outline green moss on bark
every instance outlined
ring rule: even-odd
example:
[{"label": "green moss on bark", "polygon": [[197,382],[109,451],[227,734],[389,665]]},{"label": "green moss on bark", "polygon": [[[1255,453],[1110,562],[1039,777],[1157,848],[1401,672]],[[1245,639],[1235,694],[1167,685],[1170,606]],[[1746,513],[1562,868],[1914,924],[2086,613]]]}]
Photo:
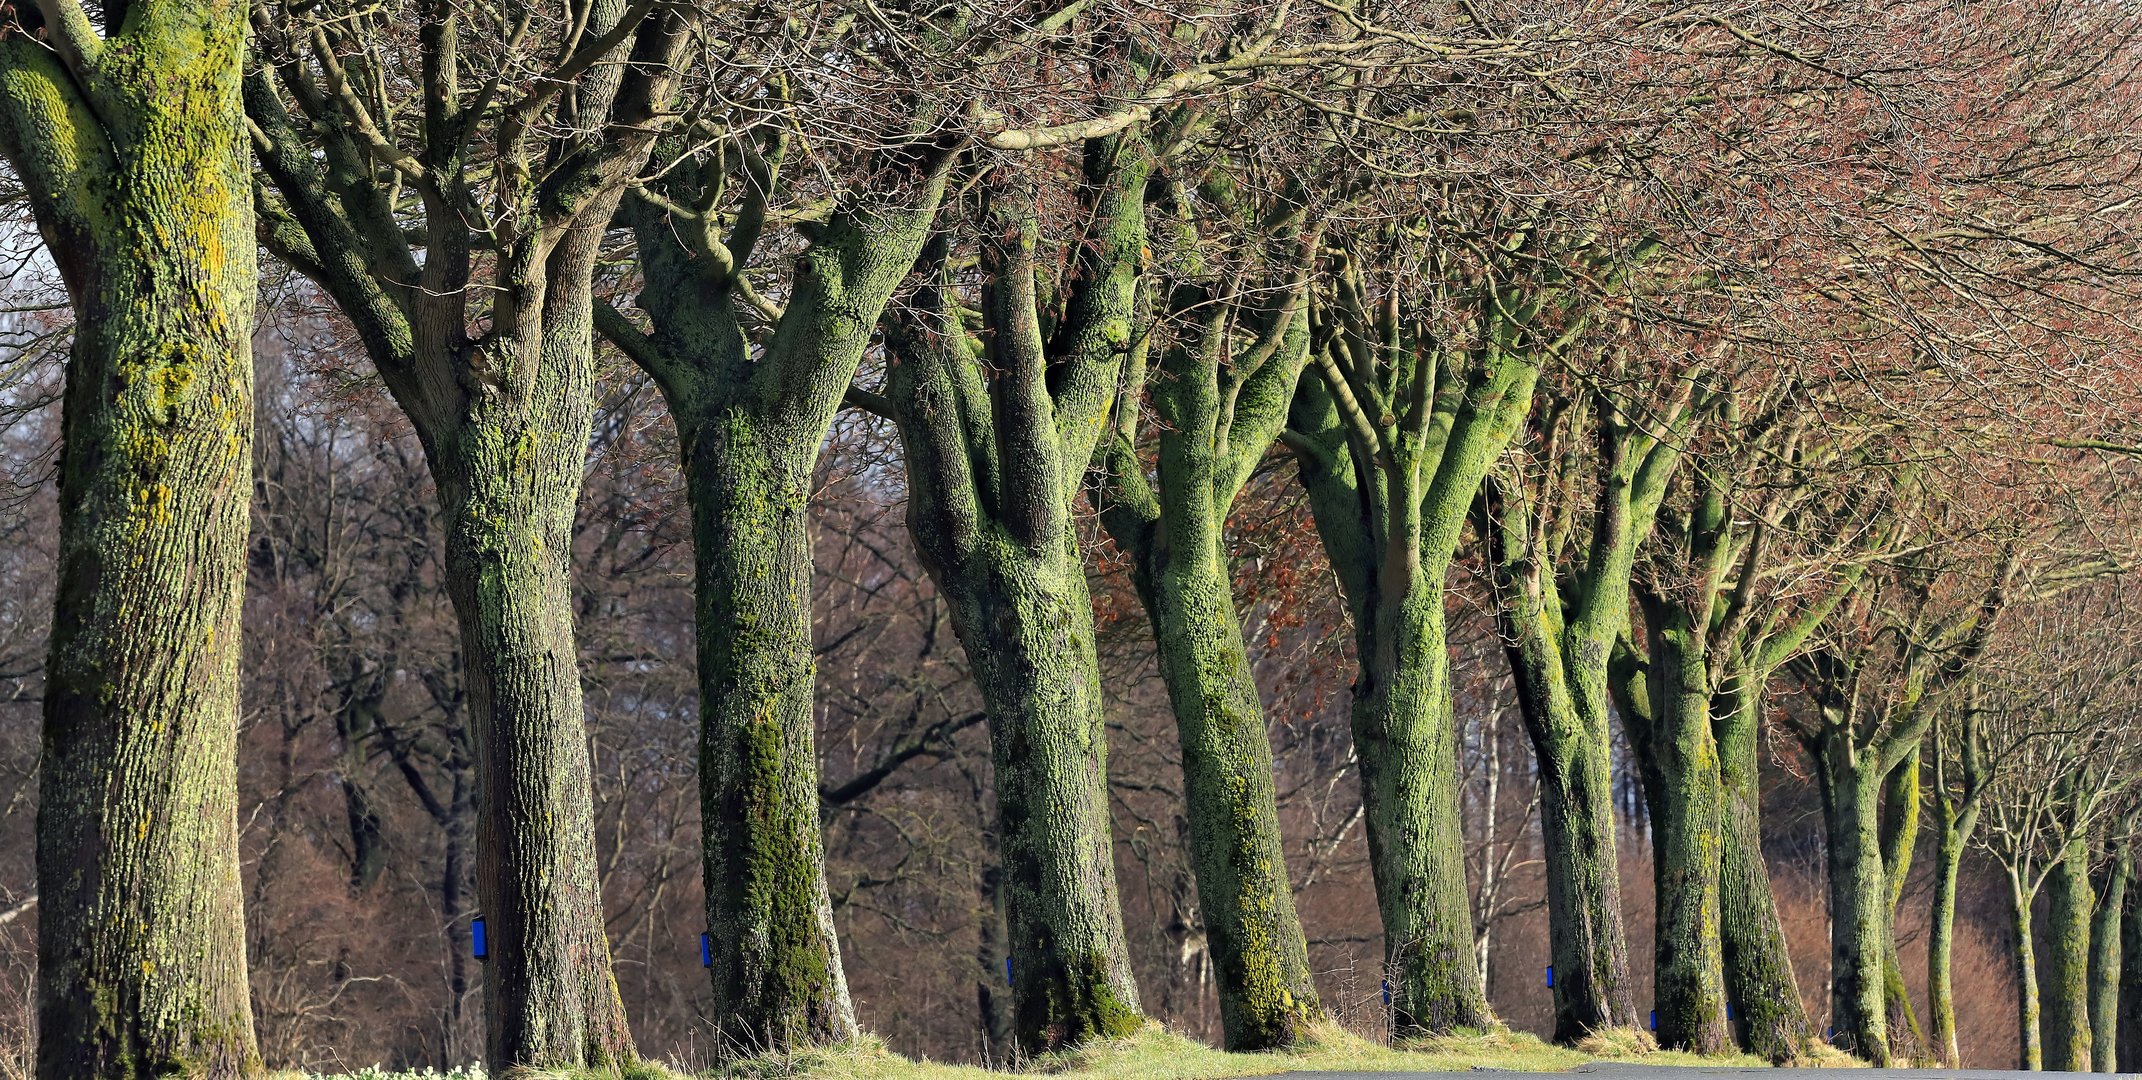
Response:
[{"label": "green moss on bark", "polygon": [[0,37],[0,141],[69,291],[76,323],[67,366],[59,478],[60,523],[57,598],[47,670],[37,832],[38,890],[37,1074],[41,1077],[237,1076],[259,1070],[248,997],[237,844],[236,750],[240,621],[252,469],[253,391],[250,339],[256,283],[249,168],[238,97],[246,19],[244,4],[136,4],[119,36],[101,39],[80,7],[52,4],[38,40],[16,27]]}]

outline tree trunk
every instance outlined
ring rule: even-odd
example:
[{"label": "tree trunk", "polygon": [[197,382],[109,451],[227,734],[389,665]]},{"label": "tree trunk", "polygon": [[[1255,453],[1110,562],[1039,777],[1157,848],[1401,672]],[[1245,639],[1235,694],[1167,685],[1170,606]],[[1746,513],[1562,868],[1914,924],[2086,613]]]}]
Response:
[{"label": "tree trunk", "polygon": [[535,400],[477,402],[456,429],[427,439],[447,526],[446,567],[466,660],[477,790],[477,894],[490,945],[483,991],[488,1015],[487,1058],[496,1073],[512,1067],[600,1067],[634,1060],[633,1046],[611,970],[594,843],[591,777],[570,592],[572,528],[593,408],[586,360],[550,366]]},{"label": "tree trunk", "polygon": [[1652,766],[1645,777],[1652,794],[1657,924],[1655,934],[1657,1035],[1662,1046],[1704,1053],[1724,1052],[1731,1039],[1725,1016],[1724,971],[1720,928],[1720,879],[1724,843],[1722,812],[1726,799],[1709,709],[1710,695],[1704,652],[1685,609],[1676,604],[1654,628],[1655,721],[1646,741]]},{"label": "tree trunk", "polygon": [[1884,781],[1881,824],[1883,873],[1887,889],[1887,902],[1882,911],[1883,968],[1885,1019],[1892,1060],[1907,1065],[1927,1058],[1926,1041],[1902,974],[1894,929],[1897,910],[1902,899],[1919,832],[1921,804],[1920,757],[1914,748],[1890,771]]},{"label": "tree trunk", "polygon": [[254,411],[250,342],[256,286],[250,168],[238,93],[246,24],[245,5],[217,0],[189,7],[165,1],[130,10],[127,38],[87,55],[51,44],[89,25],[40,27],[32,8],[0,45],[0,140],[74,306],[58,474],[59,524],[56,606],[49,643],[36,832],[38,900],[37,1071],[45,1079],[191,1074],[225,1078],[259,1070],[249,1002],[237,837],[236,738]]},{"label": "tree trunk", "polygon": [[2142,1072],[2142,894],[2131,888],[2126,893],[2127,904],[2120,921],[2122,942],[2119,981],[2119,1002],[2123,1007],[2117,1010],[2115,1041],[2118,1071],[2125,1073]]},{"label": "tree trunk", "polygon": [[1885,971],[1888,892],[1881,859],[1880,814],[1883,774],[1860,763],[1864,750],[1853,745],[1850,729],[1834,724],[1825,729],[1818,752],[1823,787],[1829,879],[1829,910],[1831,926],[1832,1043],[1881,1067],[1889,1063]]},{"label": "tree trunk", "polygon": [[2032,920],[2032,896],[2024,890],[2015,870],[2010,869],[2011,916],[2017,941],[2013,959],[2017,990],[2018,1068],[2025,1071],[2042,1070],[2044,1057],[2040,1040],[2040,999]]},{"label": "tree trunk", "polygon": [[1518,700],[1539,768],[1543,858],[1546,876],[1555,1017],[1553,1041],[1570,1045],[1599,1030],[1637,1024],[1622,920],[1605,707],[1604,654],[1598,658],[1597,708],[1580,717],[1560,648],[1544,621],[1543,596],[1522,587],[1521,579],[1507,582],[1510,594],[1501,606],[1507,652],[1518,689]]},{"label": "tree trunk", "polygon": [[[2123,966],[2122,915],[2125,909],[2131,871],[2131,857],[2124,847],[2115,856],[2105,874],[2091,925],[2090,988],[2090,1022],[2092,1034],[2092,1071],[2116,1072],[2120,1037],[2118,1018],[2122,995],[2121,978]],[[2130,1010],[2140,1003],[2130,998]]]},{"label": "tree trunk", "polygon": [[[1010,970],[1003,893],[1001,856],[994,821],[985,824],[982,840],[984,862],[977,876],[977,960],[979,971],[976,988],[981,1063],[988,1068],[1007,1068],[1013,1063],[1014,1050],[1012,1017],[1009,1007]],[[977,789],[976,796],[979,801],[983,793]]]},{"label": "tree trunk", "polygon": [[1932,1049],[1940,1064],[1954,1069],[1961,1066],[1956,1017],[1953,966],[1953,948],[1959,872],[1968,836],[1966,829],[1946,804],[1936,803],[1939,814],[1928,949],[1928,1001],[1932,1024]]},{"label": "tree trunk", "polygon": [[1040,1052],[1093,1039],[1126,1036],[1142,1024],[1117,896],[1107,798],[1105,725],[1091,605],[1076,537],[1067,529],[1046,551],[1030,551],[1005,537],[984,545],[972,561],[943,562],[925,524],[916,525],[917,538],[952,609],[954,624],[983,697],[992,739],[1017,1035],[1024,1051]]},{"label": "tree trunk", "polygon": [[1741,1047],[1778,1065],[1795,1057],[1810,1036],[1810,1025],[1792,968],[1789,949],[1761,846],[1759,766],[1759,733],[1762,683],[1734,685],[1719,698],[1726,712],[1713,720],[1724,793],[1720,887],[1721,948],[1728,1002],[1732,1005]]},{"label": "tree trunk", "polygon": [[[695,536],[703,859],[716,1032],[721,1055],[779,1052],[851,1039],[859,1033],[844,977],[824,872],[815,727],[809,498],[817,454],[890,294],[915,263],[943,191],[944,156],[920,155],[920,191],[851,193],[851,199],[797,259],[785,314],[754,350],[736,316],[735,280],[678,239],[678,223],[649,203],[631,208],[646,285],[638,302],[652,317],[652,334],[643,333],[606,307],[598,315],[606,333],[656,377],[678,425]],[[686,165],[669,179],[688,192],[706,180]]]},{"label": "tree trunk", "polygon": [[2092,1065],[2092,1036],[2089,1012],[2089,972],[2091,917],[2095,904],[2089,877],[2089,841],[2079,835],[2068,843],[2049,879],[2042,1022],[2043,1068],[2059,1071],[2087,1071]]},{"label": "tree trunk", "polygon": [[[1216,973],[1225,1048],[1232,1051],[1258,1051],[1292,1045],[1323,1018],[1285,860],[1266,719],[1235,608],[1224,527],[1237,487],[1227,444],[1238,439],[1237,453],[1261,455],[1271,436],[1257,421],[1277,422],[1300,365],[1271,354],[1261,363],[1278,365],[1230,399],[1232,424],[1223,421],[1220,356],[1229,349],[1224,333],[1209,329],[1206,337],[1171,347],[1150,396],[1159,420],[1157,484],[1147,485],[1129,425],[1103,454],[1118,497],[1104,501],[1103,523],[1133,561],[1133,582],[1150,620],[1182,750],[1189,845],[1201,920]],[[1289,358],[1306,349],[1306,321],[1287,313],[1274,335],[1295,328]],[[1142,363],[1132,361],[1132,377],[1142,377]],[[1185,295],[1206,295],[1185,285]]]},{"label": "tree trunk", "polygon": [[694,526],[701,717],[700,757],[704,866],[714,999],[711,1014],[722,1054],[754,1054],[843,1041],[858,1034],[840,958],[825,875],[818,798],[811,593],[813,566],[807,528],[811,473],[822,426],[800,438],[732,409],[705,414],[677,411]]},{"label": "tree trunk", "polygon": [[[1203,923],[1218,977],[1222,1026],[1227,1050],[1256,1052],[1296,1042],[1322,1015],[1288,876],[1278,818],[1272,758],[1262,705],[1243,643],[1217,522],[1173,488],[1211,481],[1195,477],[1171,484],[1169,458],[1181,454],[1163,435],[1162,512],[1153,535],[1141,544],[1140,580],[1181,742],[1192,861]],[[1182,522],[1190,514],[1206,520]]]},{"label": "tree trunk", "polygon": [[1377,606],[1376,625],[1354,687],[1351,723],[1362,772],[1363,797],[1372,871],[1385,933],[1386,977],[1390,985],[1393,1036],[1402,1038],[1488,1025],[1492,1016],[1471,955],[1471,920],[1462,852],[1456,739],[1443,611],[1443,577],[1440,568],[1422,569],[1401,600]]}]

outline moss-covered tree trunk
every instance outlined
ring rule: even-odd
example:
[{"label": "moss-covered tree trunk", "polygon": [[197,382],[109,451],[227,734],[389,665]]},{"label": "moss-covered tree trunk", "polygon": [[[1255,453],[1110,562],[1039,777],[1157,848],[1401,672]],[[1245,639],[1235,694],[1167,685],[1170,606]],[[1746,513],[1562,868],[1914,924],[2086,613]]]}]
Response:
[{"label": "moss-covered tree trunk", "polygon": [[707,414],[685,401],[671,408],[679,423],[694,528],[701,722],[699,751],[704,873],[714,1001],[711,1013],[722,1054],[779,1052],[852,1038],[858,1030],[842,969],[825,875],[818,798],[811,593],[813,567],[807,530],[810,483],[824,423],[811,432],[785,430],[737,410]]},{"label": "moss-covered tree trunk", "polygon": [[2121,960],[2118,978],[2120,1007],[2117,1011],[2115,1040],[2118,1072],[2142,1072],[2142,891],[2130,886],[2126,895],[2127,902],[2120,920]]},{"label": "moss-covered tree trunk", "polygon": [[1936,844],[1928,946],[1928,1003],[1931,1020],[1931,1049],[1941,1064],[1954,1068],[1961,1065],[1956,1013],[1953,959],[1954,933],[1961,862],[1976,818],[1975,808],[1957,808],[1944,799],[1936,799]]},{"label": "moss-covered tree trunk", "polygon": [[[1462,371],[1445,371],[1430,408],[1408,406],[1402,423],[1379,430],[1370,412],[1394,387],[1377,388],[1371,378],[1433,378],[1427,345],[1385,359],[1323,357],[1295,395],[1289,444],[1295,450],[1319,535],[1342,586],[1354,624],[1358,667],[1352,694],[1351,724],[1361,775],[1372,874],[1383,924],[1392,1031],[1400,1039],[1492,1022],[1479,967],[1472,961],[1473,940],[1459,815],[1456,736],[1444,615],[1445,579],[1483,479],[1523,424],[1538,377],[1538,358],[1513,348],[1527,337],[1521,328],[1490,319],[1490,355]],[[1441,437],[1432,449],[1425,438],[1431,428]],[[1354,389],[1372,394],[1365,407]]]},{"label": "moss-covered tree trunk", "polygon": [[[1277,313],[1258,344],[1239,356],[1217,320],[1226,305],[1200,288],[1185,285],[1175,300],[1189,324],[1179,330],[1185,340],[1167,350],[1151,395],[1160,428],[1156,480],[1149,485],[1134,444],[1136,396],[1125,396],[1116,439],[1105,453],[1112,498],[1104,500],[1103,522],[1133,560],[1133,581],[1150,621],[1182,748],[1187,816],[1200,913],[1217,974],[1225,1046],[1238,1052],[1271,1049],[1294,1043],[1323,1017],[1292,892],[1279,825],[1272,755],[1261,701],[1236,612],[1224,525],[1236,495],[1278,430],[1308,347],[1308,319],[1291,303]],[[1142,362],[1132,362],[1132,380],[1143,381]]]},{"label": "moss-covered tree trunk", "polygon": [[1700,633],[1685,607],[1671,603],[1651,616],[1651,716],[1631,726],[1645,765],[1645,790],[1652,817],[1656,906],[1654,1003],[1660,1045],[1703,1053],[1721,1053],[1732,1039],[1727,1023],[1719,900],[1725,802],[1717,746],[1711,724],[1708,664]]},{"label": "moss-covered tree trunk", "polygon": [[[2121,977],[2124,957],[2122,925],[2132,869],[2131,854],[2124,847],[2111,857],[2110,864],[2104,871],[2091,924],[2090,987],[2090,1024],[2092,1032],[2092,1072],[2116,1072],[2120,1039],[2119,1016],[2122,999]],[[2142,1005],[2142,1001],[2128,1000],[2130,1011]]]},{"label": "moss-covered tree trunk", "polygon": [[252,469],[253,385],[250,345],[256,284],[249,166],[239,96],[247,11],[242,2],[106,4],[103,36],[80,6],[64,1],[16,9],[0,39],[0,145],[25,191],[47,249],[67,284],[75,325],[66,374],[59,472],[59,558],[44,707],[36,846],[38,887],[37,1068],[39,1077],[236,1076],[258,1070],[247,983],[237,838],[236,747],[242,602]]},{"label": "moss-covered tree trunk", "polygon": [[[1574,665],[1565,662],[1561,604],[1533,550],[1526,510],[1505,504],[1498,508],[1498,581],[1505,594],[1497,608],[1523,718],[1539,770],[1541,827],[1553,973],[1554,1041],[1569,1045],[1600,1029],[1637,1025],[1621,909],[1607,721],[1604,650],[1592,657],[1590,638],[1584,639]],[[1570,666],[1588,667],[1596,659],[1596,669],[1573,679]],[[1575,690],[1580,682],[1586,707],[1580,709]]]},{"label": "moss-covered tree trunk", "polygon": [[1927,1043],[1903,975],[1894,927],[1917,844],[1921,815],[1921,768],[1919,751],[1914,746],[1884,778],[1881,822],[1883,874],[1888,891],[1883,916],[1885,1021],[1892,1060],[1907,1064],[1927,1058]]},{"label": "moss-covered tree trunk", "polygon": [[1881,1067],[1889,1062],[1885,962],[1889,951],[1886,939],[1888,891],[1882,865],[1880,823],[1883,771],[1860,764],[1869,751],[1854,744],[1848,727],[1830,724],[1823,731],[1816,755],[1824,804],[1831,926],[1831,959],[1832,1043]]},{"label": "moss-covered tree trunk", "polygon": [[1810,1026],[1791,964],[1790,953],[1761,846],[1759,754],[1762,681],[1729,675],[1714,724],[1724,794],[1720,880],[1720,930],[1727,996],[1743,1049],[1778,1064],[1794,1057],[1810,1036]]},{"label": "moss-covered tree trunk", "polygon": [[2092,1066],[2092,1035],[2089,1011],[2089,962],[2092,914],[2096,903],[2090,880],[2090,840],[2079,831],[2066,845],[2048,879],[2048,902],[2045,923],[2044,975],[2041,1029],[2043,1068],[2058,1071],[2088,1071]]},{"label": "moss-covered tree trunk", "polygon": [[2010,875],[2010,925],[2017,938],[2012,958],[2017,997],[2018,1070],[2035,1071],[2043,1068],[2044,1057],[2041,1040],[2041,1004],[2032,917],[2033,895],[2027,891],[2011,868]]},{"label": "moss-covered tree trunk", "polygon": [[[948,562],[937,577],[984,699],[991,734],[1002,847],[1015,1025],[1022,1047],[1030,1052],[1130,1033],[1142,1023],[1116,891],[1106,783],[1106,736],[1092,611],[1077,539],[1068,529],[1038,553],[1003,536],[984,543],[974,558]],[[918,545],[933,553],[943,551],[917,528]]]},{"label": "moss-covered tree trunk", "polygon": [[1036,278],[1040,225],[1027,177],[1007,174],[990,193],[982,234],[986,339],[969,334],[948,266],[949,241],[929,258],[935,278],[916,300],[916,320],[895,330],[887,397],[901,433],[910,491],[908,521],[920,557],[946,601],[981,694],[992,741],[1016,1037],[1028,1053],[1128,1033],[1143,1025],[1116,890],[1108,797],[1104,705],[1091,605],[1073,509],[1130,342],[1135,277],[1144,244],[1143,198],[1149,166],[1142,144],[1124,137],[1087,143],[1082,201],[1093,217],[1063,318],[1052,338],[1043,338]]},{"label": "moss-covered tree trunk", "polygon": [[426,435],[447,529],[446,569],[460,626],[471,710],[477,794],[477,894],[490,945],[484,982],[488,1060],[499,1070],[515,1064],[602,1066],[633,1060],[633,1045],[611,970],[594,840],[591,774],[579,677],[571,588],[572,529],[592,416],[590,344],[584,315],[579,335],[561,327],[551,359],[529,394],[478,399],[456,425]]},{"label": "moss-covered tree trunk", "polygon": [[1485,1025],[1491,1017],[1478,971],[1471,958],[1471,920],[1463,861],[1447,855],[1462,851],[1456,736],[1443,608],[1444,576],[1441,566],[1415,575],[1401,597],[1381,606],[1353,691],[1351,725],[1360,762],[1371,865],[1385,932],[1386,971],[1392,987],[1392,1031],[1399,1036],[1435,1033]]},{"label": "moss-covered tree trunk", "polygon": [[[724,240],[702,235],[703,250],[685,242],[686,224],[645,203],[632,209],[646,284],[638,302],[652,317],[652,333],[643,333],[606,306],[599,314],[605,332],[658,380],[678,427],[695,539],[703,862],[718,1054],[781,1052],[853,1038],[858,1030],[840,959],[824,868],[815,731],[815,687],[808,508],[816,456],[891,293],[914,265],[942,194],[945,159],[932,154],[917,191],[857,192],[794,263],[795,275],[782,317],[754,350],[738,318],[735,269],[750,259],[752,240],[743,226]],[[670,172],[668,193],[692,206],[720,192],[689,158]],[[766,154],[745,219],[760,220],[778,177],[778,150]]]}]

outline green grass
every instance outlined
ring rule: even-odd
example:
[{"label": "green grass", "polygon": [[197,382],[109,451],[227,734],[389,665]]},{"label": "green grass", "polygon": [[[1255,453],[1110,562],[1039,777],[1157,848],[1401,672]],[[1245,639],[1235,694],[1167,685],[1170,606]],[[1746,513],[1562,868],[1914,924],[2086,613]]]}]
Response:
[{"label": "green grass", "polygon": [[[1500,1031],[1465,1033],[1390,1048],[1332,1026],[1291,1050],[1261,1054],[1227,1053],[1152,1025],[1134,1036],[1044,1056],[1028,1063],[1020,1072],[1031,1076],[1109,1080],[1216,1080],[1300,1071],[1464,1071],[1476,1068],[1545,1072],[1562,1071],[1596,1060],[1639,1060],[1658,1065],[1763,1066],[1761,1059],[1740,1055],[1709,1057],[1654,1049],[1649,1035],[1633,1031],[1593,1037],[1579,1050],[1551,1046],[1528,1034]],[[1007,1074],[970,1066],[917,1061],[890,1052],[877,1038],[867,1037],[852,1043],[791,1055],[748,1059],[700,1074],[701,1080],[1002,1080]],[[482,1071],[391,1073],[368,1070],[344,1078],[310,1077],[305,1080],[483,1080]],[[515,1080],[569,1080],[564,1074],[528,1074]],[[643,1077],[683,1077],[689,1075],[651,1067]]]}]

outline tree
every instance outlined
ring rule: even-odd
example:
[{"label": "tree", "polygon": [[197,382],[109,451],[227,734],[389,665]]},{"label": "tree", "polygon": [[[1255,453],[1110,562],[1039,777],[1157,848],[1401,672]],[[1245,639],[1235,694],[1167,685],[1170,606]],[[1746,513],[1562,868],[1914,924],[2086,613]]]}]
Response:
[{"label": "tree", "polygon": [[1108,829],[1106,750],[1091,602],[1071,510],[1131,341],[1132,291],[1144,244],[1144,194],[1152,163],[1143,135],[1127,133],[1088,141],[1083,149],[1077,272],[1068,289],[1049,290],[1069,297],[1052,338],[1044,338],[1041,224],[1035,190],[1043,163],[1011,163],[997,169],[979,212],[985,337],[979,342],[967,327],[952,274],[950,237],[939,238],[909,324],[896,328],[885,395],[908,462],[910,532],[935,583],[951,605],[953,623],[982,693],[994,758],[1016,1039],[1028,1052],[1127,1034],[1143,1022],[1126,949]]},{"label": "tree", "polygon": [[[260,239],[332,297],[421,439],[443,509],[448,587],[459,618],[470,700],[478,816],[476,885],[490,940],[485,992],[490,1068],[626,1066],[637,1057],[612,974],[595,861],[592,799],[567,559],[593,416],[592,280],[606,226],[661,130],[692,15],[681,9],[595,0],[557,12],[504,12],[465,41],[473,16],[450,4],[422,0],[394,8],[286,7],[263,14],[257,44],[264,65],[245,79],[245,106],[262,168]],[[398,85],[417,86],[422,108],[399,109]]]},{"label": "tree", "polygon": [[[1999,863],[2008,884],[2016,942],[2020,1067],[2034,1070],[2051,1063],[2085,1069],[2091,1061],[2087,970],[2093,897],[2089,883],[2091,844],[2133,782],[2125,751],[2131,743],[2123,724],[2134,685],[2134,664],[2101,665],[2105,643],[2081,634],[2040,644],[2050,658],[2065,655],[2066,662],[2048,665],[2051,673],[2012,703],[1993,703],[1983,724],[1988,740],[2010,747],[2008,764],[1997,773],[1984,797],[1980,843]],[[2043,1007],[2032,916],[2035,899],[2048,885],[2055,894],[2048,909],[2046,976],[2053,986],[2051,1007]]]},{"label": "tree", "polygon": [[[1388,269],[1387,254],[1357,243],[1336,268],[1333,294],[1291,410],[1286,442],[1296,457],[1316,525],[1353,619],[1358,661],[1351,720],[1362,776],[1372,866],[1383,923],[1394,1032],[1409,1036],[1483,1024],[1490,1016],[1477,969],[1470,961],[1471,928],[1458,828],[1455,741],[1443,612],[1446,578],[1481,482],[1522,425],[1542,363],[1573,336],[1540,300],[1520,298],[1509,280],[1529,268],[1536,240],[1521,218],[1488,225],[1477,263],[1426,266],[1419,275]],[[1431,305],[1454,301],[1464,321],[1456,328],[1429,330]]]},{"label": "tree", "polygon": [[47,661],[38,832],[38,1075],[49,1078],[194,1073],[225,1078],[259,1071],[248,993],[239,877],[236,771],[241,606],[252,479],[253,377],[250,342],[257,282],[239,92],[248,12],[244,3],[105,3],[100,24],[72,0],[12,8],[0,30],[0,147],[20,182],[73,310],[59,474],[60,523],[57,599]]},{"label": "tree", "polygon": [[[1666,372],[1664,401],[1651,408],[1628,378],[1629,348],[1615,348],[1617,370],[1574,376],[1535,412],[1525,464],[1490,474],[1483,526],[1499,596],[1497,611],[1525,722],[1542,775],[1541,809],[1555,978],[1555,1040],[1570,1044],[1601,1028],[1637,1026],[1621,910],[1612,791],[1609,664],[1613,643],[1627,630],[1632,567],[1681,458],[1682,446],[1697,410],[1690,408],[1695,381],[1689,372]],[[1588,536],[1574,541],[1567,523],[1582,515],[1579,470],[1595,470]]]},{"label": "tree", "polygon": [[[602,331],[657,380],[677,426],[694,527],[700,686],[703,849],[717,1031],[723,1052],[777,1052],[853,1038],[858,1032],[834,934],[820,837],[807,508],[818,450],[861,361],[882,308],[911,269],[930,230],[953,157],[944,147],[900,147],[888,153],[877,186],[847,190],[794,257],[784,305],[772,306],[744,277],[777,198],[788,193],[784,161],[797,135],[798,119],[778,113],[711,151],[689,142],[654,170],[663,180],[634,198],[630,211],[644,284],[637,303],[653,317],[649,333],[606,304],[597,310]],[[745,200],[725,237],[718,222],[735,173]]]},{"label": "tree", "polygon": [[[1238,496],[1277,435],[1309,351],[1308,287],[1320,237],[1304,220],[1309,208],[1283,196],[1268,208],[1247,198],[1248,185],[1218,171],[1232,163],[1183,163],[1182,173],[1169,175],[1162,213],[1172,215],[1162,266],[1141,288],[1161,295],[1167,313],[1136,328],[1112,427],[1097,460],[1102,523],[1132,561],[1131,579],[1150,620],[1183,751],[1186,814],[1202,918],[1218,973],[1223,1027],[1230,1050],[1264,1050],[1293,1043],[1324,1020],[1286,868],[1264,712],[1235,607],[1225,527]],[[1231,267],[1206,249],[1232,241],[1276,249],[1266,267]],[[1157,430],[1157,463],[1150,476],[1140,452],[1141,400],[1149,392]],[[1241,284],[1257,273],[1265,277],[1262,288]],[[1197,213],[1200,200],[1215,207],[1207,219]],[[1160,364],[1147,364],[1159,336]]]}]

